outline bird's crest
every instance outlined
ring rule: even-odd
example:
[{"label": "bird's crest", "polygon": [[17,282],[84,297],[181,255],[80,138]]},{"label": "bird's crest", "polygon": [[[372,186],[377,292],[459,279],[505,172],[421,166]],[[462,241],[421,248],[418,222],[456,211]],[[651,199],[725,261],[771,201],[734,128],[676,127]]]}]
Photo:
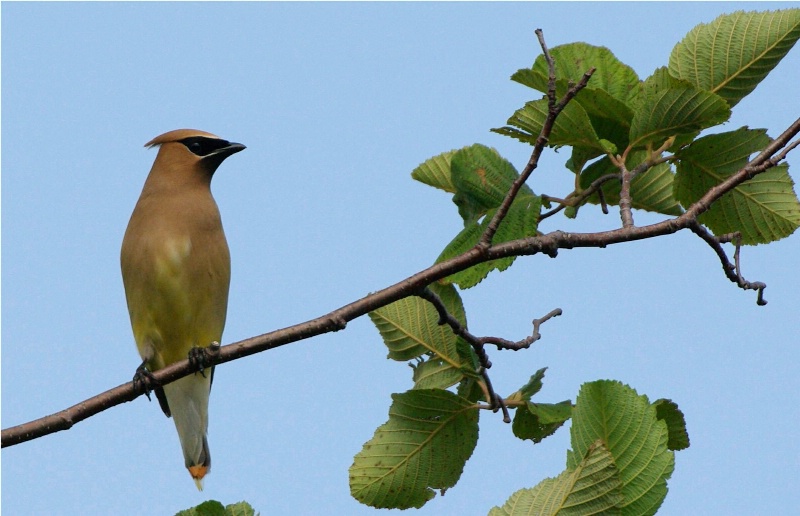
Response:
[{"label": "bird's crest", "polygon": [[179,141],[192,136],[200,136],[217,139],[221,139],[217,136],[208,132],[192,129],[177,129],[163,134],[156,137],[144,145],[148,148],[154,147],[166,143]]}]

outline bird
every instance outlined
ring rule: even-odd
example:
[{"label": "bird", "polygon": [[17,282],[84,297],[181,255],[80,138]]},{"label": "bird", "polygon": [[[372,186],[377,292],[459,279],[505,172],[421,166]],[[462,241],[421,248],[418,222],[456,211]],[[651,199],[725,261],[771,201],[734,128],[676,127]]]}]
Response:
[{"label": "bird", "polygon": [[[210,184],[215,171],[226,158],[245,149],[243,144],[228,141],[208,132],[190,129],[178,129],[160,135],[145,144],[146,148],[158,147],[158,152],[131,216],[121,246],[120,263],[129,316],[137,348],[142,361],[133,382],[145,375],[152,380],[152,372],[185,359],[199,350],[219,345],[226,320],[230,280],[230,255],[218,207],[211,193]],[[213,366],[208,374],[203,370],[162,386],[155,384],[153,389],[164,413],[172,417],[177,430],[186,466],[198,489],[203,490],[203,479],[210,470],[211,460],[207,438],[209,397],[213,376]]]}]

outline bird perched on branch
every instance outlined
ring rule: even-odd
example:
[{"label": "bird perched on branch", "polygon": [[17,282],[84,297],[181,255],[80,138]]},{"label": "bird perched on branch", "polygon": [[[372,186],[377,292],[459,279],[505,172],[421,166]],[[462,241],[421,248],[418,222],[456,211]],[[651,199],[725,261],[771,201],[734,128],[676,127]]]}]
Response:
[{"label": "bird perched on branch", "polygon": [[[245,145],[230,142],[203,131],[180,129],[163,134],[148,142],[144,147],[160,147],[126,230],[121,249],[121,269],[131,323],[138,351],[143,361],[134,380],[152,379],[150,373],[197,353],[220,341],[225,323],[230,279],[230,256],[217,205],[211,194],[210,183],[214,172],[227,157],[244,149]],[[179,436],[186,466],[201,491],[202,479],[209,472],[211,461],[207,439],[208,403],[214,367],[162,386],[155,385],[154,390],[161,406],[167,416],[172,416]]]}]

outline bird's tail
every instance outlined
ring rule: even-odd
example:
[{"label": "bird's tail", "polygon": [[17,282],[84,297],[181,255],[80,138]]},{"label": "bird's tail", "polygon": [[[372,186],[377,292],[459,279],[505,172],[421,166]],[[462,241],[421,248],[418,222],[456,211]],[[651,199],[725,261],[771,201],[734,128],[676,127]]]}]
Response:
[{"label": "bird's tail", "polygon": [[185,460],[185,464],[200,491],[203,487],[202,483],[203,477],[210,471],[211,461],[207,438],[208,416],[208,407],[211,379],[211,374],[202,375],[198,373],[180,379],[164,386],[165,393],[180,440]]}]

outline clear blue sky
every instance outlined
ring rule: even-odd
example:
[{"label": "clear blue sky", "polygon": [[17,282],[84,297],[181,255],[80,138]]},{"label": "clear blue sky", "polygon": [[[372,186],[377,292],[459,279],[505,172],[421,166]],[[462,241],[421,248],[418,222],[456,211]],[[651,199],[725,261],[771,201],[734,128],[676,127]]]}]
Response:
[{"label": "clear blue sky", "polygon": [[[2,426],[6,427],[54,412],[129,380],[139,362],[128,321],[118,262],[122,234],[156,152],[141,146],[159,133],[182,127],[202,129],[249,146],[223,164],[212,186],[223,216],[234,265],[225,343],[316,317],[429,266],[462,224],[448,195],[410,180],[411,169],[437,153],[477,142],[495,147],[521,169],[531,149],[490,132],[534,94],[507,77],[532,63],[539,52],[533,30],[541,27],[550,46],[579,40],[608,47],[643,78],[667,61],[671,49],[692,27],[733,9],[781,8],[794,4],[720,3],[510,4],[2,3]],[[797,318],[800,295],[798,236],[743,251],[745,276],[767,282],[768,307],[756,307],[754,293],[740,291],[724,277],[716,257],[704,243],[689,233],[603,249],[562,251],[557,259],[528,257],[463,294],[473,333],[518,339],[530,332],[530,320],[560,306],[565,315],[546,324],[534,350],[492,354],[494,386],[505,395],[519,388],[538,367],[549,366],[540,401],[573,400],[582,382],[603,378],[619,379],[652,398],[673,398],[686,414],[692,446],[679,454],[662,514],[786,514],[795,511],[800,479]],[[204,493],[198,493],[185,470],[173,423],[144,398],[113,408],[66,431],[2,451],[2,511],[8,514],[170,514],[211,498],[229,504],[245,499],[263,514],[372,514],[349,497],[348,470],[353,456],[387,416],[391,393],[409,389],[411,369],[385,359],[387,351],[366,317],[342,331],[219,367],[211,398],[210,444],[214,460]],[[562,472],[569,442],[567,428],[538,446],[515,439],[497,415],[481,414],[480,442],[458,485],[417,514],[484,514],[516,490]],[[727,129],[764,126],[775,137],[800,114],[797,90],[800,50],[794,49],[770,76],[736,108]],[[529,184],[537,193],[568,194],[571,175],[562,169],[568,154],[549,152]],[[590,231],[618,226],[620,217],[588,207],[575,222],[552,218],[542,230]],[[659,217],[636,213],[636,223],[654,222]]]}]

